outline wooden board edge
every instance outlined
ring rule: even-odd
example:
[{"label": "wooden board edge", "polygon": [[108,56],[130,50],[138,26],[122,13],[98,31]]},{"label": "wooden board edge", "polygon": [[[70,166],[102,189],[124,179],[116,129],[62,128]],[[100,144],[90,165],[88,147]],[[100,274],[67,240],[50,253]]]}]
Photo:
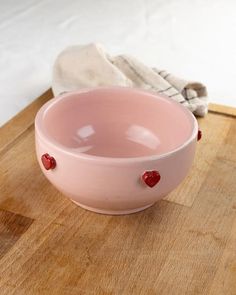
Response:
[{"label": "wooden board edge", "polygon": [[25,130],[29,129],[32,124],[34,123],[34,119],[36,114],[40,107],[50,99],[54,96],[51,89],[48,89],[48,90],[36,99],[30,104],[11,119],[1,127],[0,128],[0,152],[5,149],[10,144],[16,140]]},{"label": "wooden board edge", "polygon": [[233,116],[231,117],[236,117],[236,108],[224,105],[217,104],[211,103],[209,105],[209,112],[212,113],[216,113],[224,115]]}]

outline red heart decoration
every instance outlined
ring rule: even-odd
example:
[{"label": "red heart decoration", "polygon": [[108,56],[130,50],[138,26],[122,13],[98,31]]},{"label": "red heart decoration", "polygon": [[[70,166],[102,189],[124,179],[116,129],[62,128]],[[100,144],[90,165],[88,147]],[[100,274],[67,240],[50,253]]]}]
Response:
[{"label": "red heart decoration", "polygon": [[155,170],[151,171],[145,171],[142,176],[142,179],[146,184],[147,185],[152,188],[153,187],[160,181],[161,177],[159,172]]},{"label": "red heart decoration", "polygon": [[42,163],[44,166],[46,170],[54,169],[56,166],[56,162],[54,158],[52,157],[47,153],[45,154],[43,154],[41,158]]},{"label": "red heart decoration", "polygon": [[201,130],[198,130],[197,140],[199,141],[202,137],[202,133]]}]

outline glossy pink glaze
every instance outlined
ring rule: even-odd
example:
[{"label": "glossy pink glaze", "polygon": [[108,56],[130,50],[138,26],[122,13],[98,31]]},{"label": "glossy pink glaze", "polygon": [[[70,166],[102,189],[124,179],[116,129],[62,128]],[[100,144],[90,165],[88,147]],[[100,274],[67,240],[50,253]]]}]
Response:
[{"label": "glossy pink glaze", "polygon": [[[65,94],[46,103],[37,114],[35,122],[37,156],[42,170],[51,183],[55,185],[58,189],[82,207],[101,213],[114,214],[125,214],[139,211],[151,205],[176,187],[183,179],[190,169],[194,156],[198,130],[198,124],[193,115],[184,107],[172,100],[146,91],[129,88],[115,87],[82,90],[74,93]],[[146,171],[158,171],[160,177],[154,187],[147,186],[141,177]],[[41,160],[42,154],[48,154],[55,158],[57,164],[54,170],[45,170]]]}]

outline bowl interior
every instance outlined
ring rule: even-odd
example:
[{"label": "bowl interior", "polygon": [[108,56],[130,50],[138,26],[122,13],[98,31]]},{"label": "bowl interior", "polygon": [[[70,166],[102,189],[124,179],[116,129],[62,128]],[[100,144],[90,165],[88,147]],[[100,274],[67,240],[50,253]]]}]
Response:
[{"label": "bowl interior", "polygon": [[43,115],[43,127],[47,132],[49,136],[65,147],[91,155],[117,158],[149,156],[152,155],[160,155],[176,149],[189,139],[193,131],[194,125],[194,120],[189,111],[179,104],[168,99],[147,92],[126,88],[104,88],[75,93],[67,94],[56,100],[46,109]]}]

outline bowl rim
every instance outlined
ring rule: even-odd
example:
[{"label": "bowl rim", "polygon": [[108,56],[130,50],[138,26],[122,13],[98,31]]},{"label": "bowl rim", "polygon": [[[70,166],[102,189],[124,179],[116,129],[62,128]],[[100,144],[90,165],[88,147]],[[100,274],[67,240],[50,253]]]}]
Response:
[{"label": "bowl rim", "polygon": [[[38,111],[35,118],[35,134],[49,145],[64,153],[77,158],[99,162],[108,163],[112,162],[117,163],[131,163],[149,161],[153,161],[165,158],[170,156],[184,149],[188,145],[192,142],[197,139],[198,129],[198,123],[194,115],[187,108],[176,101],[163,94],[156,93],[150,90],[146,90],[132,87],[116,86],[103,86],[97,87],[83,88],[79,90],[74,91],[64,92],[46,102]],[[145,94],[151,95],[158,96],[165,99],[181,108],[187,115],[193,123],[192,128],[192,132],[188,139],[176,148],[168,152],[157,155],[153,155],[136,157],[108,157],[102,156],[92,155],[77,151],[65,146],[54,139],[46,130],[43,125],[43,119],[45,112],[51,108],[60,101],[63,100],[72,95],[80,94],[98,90],[112,90],[121,89],[124,88],[129,91],[133,91]]]}]

